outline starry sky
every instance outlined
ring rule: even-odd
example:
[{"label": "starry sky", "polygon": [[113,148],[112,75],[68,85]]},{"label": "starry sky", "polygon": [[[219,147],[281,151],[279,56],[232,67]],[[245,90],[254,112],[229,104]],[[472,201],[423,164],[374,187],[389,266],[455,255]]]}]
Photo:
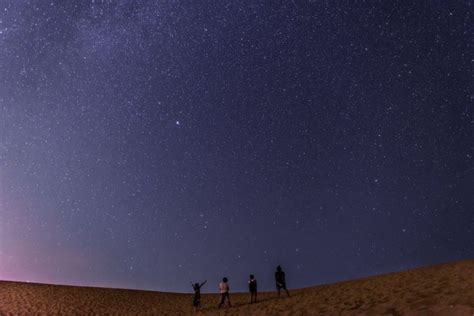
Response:
[{"label": "starry sky", "polygon": [[0,0],[0,279],[51,283],[190,292],[189,281],[209,281],[202,291],[215,292],[221,277],[228,276],[232,291],[245,290],[249,273],[256,274],[261,290],[274,289],[273,272],[279,263],[286,272],[290,289],[474,257],[474,133],[471,1],[330,1],[318,0],[268,1],[130,1],[120,0],[70,1]]}]

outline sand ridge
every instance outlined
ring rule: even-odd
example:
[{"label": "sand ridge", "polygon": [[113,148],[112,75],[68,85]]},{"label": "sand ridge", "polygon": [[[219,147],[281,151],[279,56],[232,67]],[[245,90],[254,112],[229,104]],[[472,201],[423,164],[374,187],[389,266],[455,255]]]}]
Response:
[{"label": "sand ridge", "polygon": [[[217,309],[218,294],[202,294],[203,310],[202,315],[428,315],[474,315],[474,259],[458,262],[388,274],[384,275],[291,291],[291,297],[278,299],[275,292],[259,293],[259,302],[255,304],[248,304],[249,297],[247,293],[231,293],[233,308]],[[0,315],[85,315],[90,314],[127,315],[194,315],[192,305],[192,294],[165,293],[159,292],[40,284],[4,281],[0,283]]]}]

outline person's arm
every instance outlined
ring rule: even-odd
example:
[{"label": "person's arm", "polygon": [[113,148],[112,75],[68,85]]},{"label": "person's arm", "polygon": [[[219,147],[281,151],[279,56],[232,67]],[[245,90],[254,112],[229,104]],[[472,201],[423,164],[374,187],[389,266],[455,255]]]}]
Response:
[{"label": "person's arm", "polygon": [[200,287],[202,287],[205,283],[206,285],[207,280],[206,280],[202,283],[201,283]]},{"label": "person's arm", "polygon": [[283,285],[281,283],[281,275],[276,272],[275,275],[275,280],[277,285],[279,286]]}]

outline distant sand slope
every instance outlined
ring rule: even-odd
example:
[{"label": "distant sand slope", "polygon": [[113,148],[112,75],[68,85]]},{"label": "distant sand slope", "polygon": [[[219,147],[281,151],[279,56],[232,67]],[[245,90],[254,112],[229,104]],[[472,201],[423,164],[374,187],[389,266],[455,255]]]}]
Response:
[{"label": "distant sand slope", "polygon": [[[339,283],[291,291],[292,297],[277,299],[274,293],[263,293],[259,296],[260,302],[251,305],[247,304],[248,294],[232,294],[233,307],[229,309],[217,310],[215,306],[218,299],[217,295],[203,295],[204,315],[470,315],[474,315],[474,260],[453,263]],[[176,315],[192,315],[192,295],[116,289],[111,289],[65,286],[11,282],[0,282],[0,315],[74,314],[78,315],[95,314]]]}]

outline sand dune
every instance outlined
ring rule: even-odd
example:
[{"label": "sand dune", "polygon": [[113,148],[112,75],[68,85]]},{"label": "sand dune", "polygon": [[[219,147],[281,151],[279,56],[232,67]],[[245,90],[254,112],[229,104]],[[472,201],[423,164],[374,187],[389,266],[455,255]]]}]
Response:
[{"label": "sand dune", "polygon": [[[261,293],[257,304],[247,305],[248,297],[246,293],[232,294],[233,308],[216,310],[218,295],[203,294],[204,315],[470,315],[474,315],[474,260],[459,262],[389,274],[334,284],[319,286],[291,291],[292,297],[277,299],[275,293]],[[0,285],[0,315],[67,314],[83,315],[87,314],[168,315],[193,315],[191,304],[192,294],[180,294],[130,290],[50,285],[3,281]]]}]

